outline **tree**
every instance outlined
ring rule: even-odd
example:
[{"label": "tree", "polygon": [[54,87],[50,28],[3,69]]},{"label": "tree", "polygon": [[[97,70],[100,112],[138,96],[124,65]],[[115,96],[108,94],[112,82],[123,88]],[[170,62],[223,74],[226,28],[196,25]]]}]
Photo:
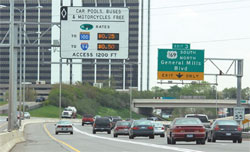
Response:
[{"label": "tree", "polygon": [[237,89],[234,87],[230,87],[232,88],[226,88],[222,91],[223,93],[223,98],[226,99],[236,99],[237,97]]},{"label": "tree", "polygon": [[241,91],[242,95],[241,93],[242,99],[249,100],[250,100],[250,88],[249,87],[242,89],[242,93]]}]

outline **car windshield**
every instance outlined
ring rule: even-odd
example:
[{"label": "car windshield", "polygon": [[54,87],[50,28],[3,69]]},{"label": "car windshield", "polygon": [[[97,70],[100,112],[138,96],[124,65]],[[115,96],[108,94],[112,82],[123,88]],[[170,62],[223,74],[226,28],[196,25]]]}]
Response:
[{"label": "car windshield", "polygon": [[178,125],[195,125],[202,124],[200,120],[195,118],[184,118],[182,119],[176,119],[175,123],[173,124]]},{"label": "car windshield", "polygon": [[118,118],[114,118],[113,121],[114,122],[120,121],[122,120]]},{"label": "car windshield", "polygon": [[154,123],[154,125],[153,123],[154,127],[163,127],[163,124],[161,123]]},{"label": "car windshield", "polygon": [[221,125],[238,125],[238,123],[236,121],[232,120],[221,120],[216,122],[218,123],[216,124]]},{"label": "car windshield", "polygon": [[130,124],[130,122],[126,121],[118,121],[117,124],[117,126],[129,126]]},{"label": "car windshield", "polygon": [[92,118],[93,116],[89,114],[85,114],[87,115],[84,115],[84,117],[88,118]]},{"label": "car windshield", "polygon": [[138,120],[140,121],[135,121],[134,124],[135,126],[144,125],[152,125],[151,121],[144,121]]},{"label": "car windshield", "polygon": [[189,115],[186,117],[191,118],[198,118],[202,121],[201,122],[205,123],[203,122],[209,122],[206,116],[193,115]]},{"label": "car windshield", "polygon": [[107,118],[97,118],[95,122],[98,124],[109,123],[110,123],[110,120]]}]

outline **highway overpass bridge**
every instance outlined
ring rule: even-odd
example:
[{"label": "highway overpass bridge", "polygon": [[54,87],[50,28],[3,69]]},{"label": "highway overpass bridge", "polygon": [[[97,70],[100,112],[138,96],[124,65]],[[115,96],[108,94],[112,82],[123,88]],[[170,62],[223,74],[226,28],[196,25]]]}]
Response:
[{"label": "highway overpass bridge", "polygon": [[[206,99],[133,99],[132,104],[133,108],[166,108],[185,107],[190,107],[194,108],[195,107],[214,108],[231,108],[236,107],[237,103],[236,100],[224,100]],[[246,103],[243,103],[240,105],[246,108],[250,108],[250,101],[246,101]]]}]

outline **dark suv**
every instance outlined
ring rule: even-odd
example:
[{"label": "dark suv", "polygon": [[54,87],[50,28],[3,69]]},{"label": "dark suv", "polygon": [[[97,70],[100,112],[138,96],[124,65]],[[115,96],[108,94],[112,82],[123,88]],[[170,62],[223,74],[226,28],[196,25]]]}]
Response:
[{"label": "dark suv", "polygon": [[96,118],[96,119],[93,125],[93,134],[95,134],[97,132],[104,132],[106,131],[109,135],[111,132],[112,124],[109,118],[107,117],[103,117],[99,118]]}]

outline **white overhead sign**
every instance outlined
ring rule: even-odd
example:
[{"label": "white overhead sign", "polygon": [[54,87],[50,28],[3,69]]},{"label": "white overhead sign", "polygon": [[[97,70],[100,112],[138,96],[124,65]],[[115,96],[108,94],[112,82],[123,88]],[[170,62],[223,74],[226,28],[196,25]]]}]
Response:
[{"label": "white overhead sign", "polygon": [[129,8],[111,8],[89,7],[61,7],[61,58],[75,58],[110,59],[128,59],[128,52],[129,18]]},{"label": "white overhead sign", "polygon": [[245,116],[245,108],[243,107],[234,107],[234,120],[239,121],[246,119],[244,118]]}]

